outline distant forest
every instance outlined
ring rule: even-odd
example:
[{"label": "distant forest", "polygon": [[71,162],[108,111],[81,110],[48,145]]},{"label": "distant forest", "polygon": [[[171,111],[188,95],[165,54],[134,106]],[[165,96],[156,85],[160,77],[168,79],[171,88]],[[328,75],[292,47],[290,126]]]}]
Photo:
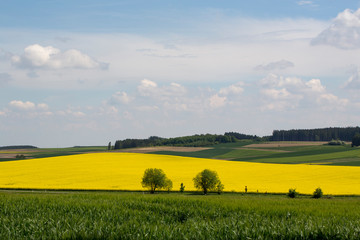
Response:
[{"label": "distant forest", "polygon": [[271,141],[329,141],[334,140],[351,141],[356,133],[360,133],[360,127],[347,127],[343,128],[339,127],[335,127],[331,128],[307,129],[278,130],[274,130],[272,136],[259,137],[255,135],[250,135],[233,132],[227,132],[223,135],[211,134],[204,134],[171,138],[163,138],[155,136],[152,136],[147,139],[133,139],[117,140],[114,146],[108,145],[108,149],[117,149],[141,147],[160,146],[173,146],[196,147],[212,146],[221,143],[229,143],[241,140]]},{"label": "distant forest", "polygon": [[37,147],[29,145],[16,145],[12,146],[4,146],[0,147],[0,150],[5,150],[20,149],[30,149],[37,148]]},{"label": "distant forest", "polygon": [[329,141],[334,140],[351,141],[356,133],[360,133],[360,129],[357,125],[357,127],[346,127],[342,128],[338,127],[330,128],[308,129],[303,129],[281,130],[273,130],[273,134],[270,138],[270,140],[275,141]]},{"label": "distant forest", "polygon": [[[180,137],[172,138],[163,138],[155,136],[152,136],[147,139],[133,139],[117,140],[114,145],[113,149],[118,149],[139,147],[160,146],[177,146],[194,147],[198,147],[209,146],[221,143],[228,143],[235,142],[239,140],[250,139],[254,140],[257,139],[262,139],[254,135],[249,135],[233,132],[227,132],[223,135],[209,134],[205,134],[189,136]],[[109,142],[109,150],[111,146]]]}]

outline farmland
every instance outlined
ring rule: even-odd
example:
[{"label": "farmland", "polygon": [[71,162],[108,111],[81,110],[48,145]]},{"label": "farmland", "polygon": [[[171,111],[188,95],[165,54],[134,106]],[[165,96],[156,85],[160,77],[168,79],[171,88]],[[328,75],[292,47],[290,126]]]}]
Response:
[{"label": "farmland", "polygon": [[136,193],[77,192],[23,193],[11,192],[13,193],[0,193],[0,239],[7,239],[247,239],[360,239],[360,206],[358,198],[314,199],[307,198],[289,199],[284,196],[268,195],[237,194],[211,195],[206,196],[187,194],[155,194],[155,195]]},{"label": "farmland", "polygon": [[[246,185],[249,192],[285,193],[290,188],[296,188],[300,193],[311,194],[315,188],[321,187],[326,194],[345,195],[360,194],[360,189],[358,185],[360,178],[360,168],[345,166],[332,166],[301,164],[275,164],[200,158],[152,154],[107,152],[109,153],[92,153],[14,161],[0,162],[0,188],[13,189],[85,189],[90,190],[94,189],[101,190],[143,190],[140,181],[145,169],[150,168],[161,168],[173,182],[175,190],[179,187],[181,183],[185,184],[187,190],[195,190],[192,180],[196,174],[206,168],[217,171],[225,187],[225,191],[243,192]],[[310,154],[309,158],[320,158]],[[333,156],[328,153],[323,156]],[[357,152],[359,151],[348,151],[348,153]],[[333,154],[344,154],[341,152]],[[325,161],[326,157],[320,159]],[[296,159],[300,157],[290,157]]]},{"label": "farmland", "polygon": [[[0,164],[0,234],[0,239],[225,239],[360,239],[360,205],[359,196],[360,168],[356,167],[360,157],[360,149],[343,146],[330,146],[315,144],[254,144],[251,140],[228,144],[220,144],[207,148],[178,148],[174,147],[143,149],[128,149],[129,153],[122,151],[106,151],[106,147],[90,147],[59,149],[16,150],[0,151],[5,156]],[[144,169],[152,167],[161,168],[174,183],[174,191],[149,194],[140,183]],[[225,187],[225,193],[221,195],[214,194],[202,195],[194,189],[192,179],[196,174],[205,168],[216,170]],[[324,199],[313,199],[309,196],[317,187],[321,187],[325,195]],[[294,188],[303,195],[291,200],[285,194],[289,188]],[[14,159],[15,154],[27,154],[26,160]],[[182,194],[178,193],[180,183],[184,183],[186,192]],[[249,193],[243,193],[246,185]]]}]

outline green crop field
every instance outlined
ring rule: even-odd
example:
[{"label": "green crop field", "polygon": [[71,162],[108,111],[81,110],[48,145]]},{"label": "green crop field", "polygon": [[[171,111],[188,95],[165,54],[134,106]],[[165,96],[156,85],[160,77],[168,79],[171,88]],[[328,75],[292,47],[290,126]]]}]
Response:
[{"label": "green crop field", "polygon": [[153,152],[159,154],[172,155],[194,157],[207,158],[224,159],[234,161],[241,161],[252,162],[269,163],[292,164],[319,164],[328,165],[351,166],[360,166],[360,148],[353,148],[349,145],[341,146],[319,145],[294,146],[282,147],[263,147],[259,142],[259,147],[247,147],[247,145],[253,144],[258,142],[245,141],[243,142],[214,145],[209,149],[196,152],[181,152],[163,151]]},{"label": "green crop field", "polygon": [[2,192],[0,196],[0,239],[7,239],[360,239],[360,203],[359,198],[353,197],[326,199],[312,199],[305,195],[294,200],[281,195],[252,195],[230,194],[218,195],[172,194],[163,193],[154,195],[139,193],[74,192],[29,193],[11,192]]}]

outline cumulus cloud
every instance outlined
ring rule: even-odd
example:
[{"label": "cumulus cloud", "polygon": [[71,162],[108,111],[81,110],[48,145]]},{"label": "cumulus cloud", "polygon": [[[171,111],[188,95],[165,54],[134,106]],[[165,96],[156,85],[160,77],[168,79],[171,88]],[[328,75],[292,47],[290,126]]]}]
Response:
[{"label": "cumulus cloud", "polygon": [[32,69],[36,68],[53,69],[75,68],[88,69],[106,69],[108,66],[108,64],[96,61],[87,55],[75,49],[71,49],[63,52],[59,49],[49,46],[44,47],[38,44],[34,44],[29,46],[24,49],[24,53],[20,56],[16,55],[12,56],[12,64],[17,67],[22,68],[28,68]]},{"label": "cumulus cloud", "polygon": [[238,83],[231,85],[227,87],[223,88],[220,89],[219,94],[224,95],[238,95],[242,93],[243,93],[244,89],[244,87],[243,89],[244,83],[242,82],[238,82]]},{"label": "cumulus cloud", "polygon": [[311,42],[312,45],[330,45],[342,49],[355,49],[360,48],[360,9],[354,11],[347,9],[342,12],[338,14],[338,16],[333,20],[333,24],[328,28],[323,31],[315,38]]},{"label": "cumulus cloud", "polygon": [[48,106],[47,104],[43,103],[36,104],[32,102],[28,101],[24,102],[19,100],[14,100],[10,102],[9,105],[11,108],[21,110],[26,110],[24,111],[32,110],[47,111],[49,107]]},{"label": "cumulus cloud", "polygon": [[117,104],[119,103],[124,104],[128,104],[131,100],[130,95],[129,97],[127,93],[123,91],[118,91],[120,92],[117,92],[111,96],[110,100],[110,104]]},{"label": "cumulus cloud", "polygon": [[342,99],[328,92],[319,79],[312,79],[308,81],[305,81],[299,78],[287,77],[278,76],[274,74],[269,74],[268,76],[260,81],[260,86],[262,87],[261,92],[263,99],[264,105],[262,109],[273,110],[283,110],[287,108],[293,108],[297,107],[301,104],[310,106],[317,105],[322,107],[328,110],[334,108],[339,108],[344,107],[350,102],[346,99]]},{"label": "cumulus cloud", "polygon": [[143,96],[147,96],[155,98],[162,99],[172,97],[178,97],[183,95],[186,93],[186,89],[181,85],[177,83],[172,83],[168,86],[166,86],[158,87],[157,83],[147,79],[143,79],[138,87],[138,89],[139,93]]},{"label": "cumulus cloud", "polygon": [[273,62],[269,63],[265,65],[259,65],[254,68],[254,70],[259,71],[268,71],[279,70],[283,70],[288,68],[293,67],[295,66],[293,62],[286,60],[279,60],[281,61]]},{"label": "cumulus cloud", "polygon": [[214,95],[209,98],[209,104],[211,108],[218,108],[224,106],[226,103],[226,97],[222,97],[217,94]]}]

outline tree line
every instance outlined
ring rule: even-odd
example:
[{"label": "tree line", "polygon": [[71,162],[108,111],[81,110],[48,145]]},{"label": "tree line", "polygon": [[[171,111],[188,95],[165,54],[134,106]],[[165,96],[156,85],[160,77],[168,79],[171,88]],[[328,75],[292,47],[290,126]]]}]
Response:
[{"label": "tree line", "polygon": [[341,128],[341,127],[310,129],[302,129],[280,130],[274,130],[272,135],[270,138],[271,141],[330,141],[334,139],[337,140],[348,141],[352,141],[352,140],[356,133],[360,133],[360,129],[357,125],[357,127],[345,127]]},{"label": "tree line", "polygon": [[[250,139],[260,139],[255,135],[249,135],[233,132],[227,132],[223,135],[211,134],[205,134],[180,137],[170,138],[163,138],[155,136],[152,136],[146,139],[133,139],[117,140],[114,145],[113,149],[133,148],[138,147],[164,146],[173,146],[194,147],[198,147],[209,146],[221,143],[227,143],[236,142],[237,140]],[[109,143],[108,148],[111,149],[111,143]]]}]

